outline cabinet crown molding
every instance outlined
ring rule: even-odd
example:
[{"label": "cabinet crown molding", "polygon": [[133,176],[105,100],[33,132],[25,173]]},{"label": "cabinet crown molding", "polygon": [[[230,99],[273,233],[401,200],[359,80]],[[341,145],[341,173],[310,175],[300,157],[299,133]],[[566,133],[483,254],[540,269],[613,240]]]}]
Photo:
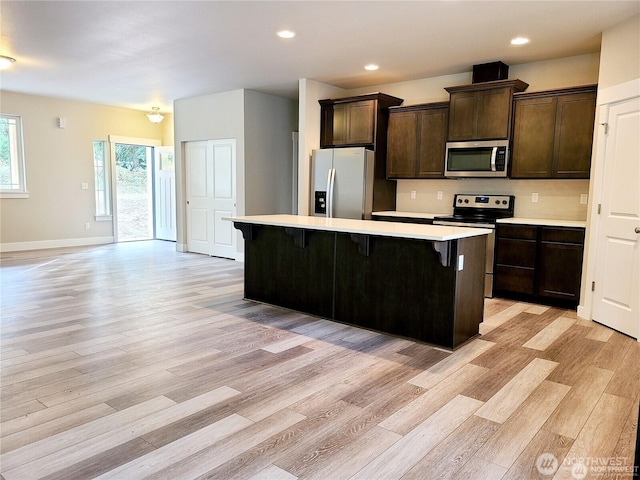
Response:
[{"label": "cabinet crown molding", "polygon": [[508,87],[512,87],[515,92],[522,92],[528,88],[529,84],[519,79],[515,79],[513,80],[503,80],[487,82],[465,85],[445,87],[445,90],[450,93],[454,93],[468,91],[476,91]]}]

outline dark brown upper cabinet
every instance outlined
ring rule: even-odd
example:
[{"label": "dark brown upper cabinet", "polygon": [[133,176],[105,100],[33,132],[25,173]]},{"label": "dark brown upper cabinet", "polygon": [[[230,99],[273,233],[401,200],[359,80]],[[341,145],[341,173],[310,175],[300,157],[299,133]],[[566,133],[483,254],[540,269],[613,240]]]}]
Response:
[{"label": "dark brown upper cabinet", "polygon": [[444,178],[444,164],[445,146],[447,135],[449,106],[447,101],[437,103],[425,104],[403,107],[395,107],[390,109],[389,120],[387,150],[387,177],[396,179],[401,178]]},{"label": "dark brown upper cabinet", "polygon": [[320,144],[321,148],[352,146],[369,146],[377,148],[386,144],[388,113],[389,107],[401,105],[403,101],[402,99],[381,93],[363,95],[338,99],[330,99],[320,100],[321,110],[321,135]]},{"label": "dark brown upper cabinet", "polygon": [[596,102],[597,84],[588,86],[516,95],[514,99],[514,111],[513,144],[511,156],[511,178],[577,178],[588,179],[590,175],[591,158]]},{"label": "dark brown upper cabinet", "polygon": [[516,79],[517,80],[504,80],[444,88],[450,93],[450,99],[448,141],[482,140],[487,139],[507,139],[510,135],[513,93],[525,91],[529,84]]}]

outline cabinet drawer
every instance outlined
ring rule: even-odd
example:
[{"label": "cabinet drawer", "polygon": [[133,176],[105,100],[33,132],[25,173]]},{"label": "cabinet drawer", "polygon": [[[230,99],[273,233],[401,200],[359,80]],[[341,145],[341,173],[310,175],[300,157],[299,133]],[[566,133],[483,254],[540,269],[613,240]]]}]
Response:
[{"label": "cabinet drawer", "polygon": [[541,232],[541,241],[548,242],[569,243],[582,245],[584,242],[585,230],[580,228],[576,229],[564,228],[554,228],[542,227]]},{"label": "cabinet drawer", "polygon": [[502,237],[510,238],[531,240],[535,240],[537,237],[537,227],[533,226],[512,225],[502,224],[498,224],[497,229],[497,234],[498,238],[504,238]]},{"label": "cabinet drawer", "polygon": [[501,238],[497,240],[496,261],[497,264],[528,267],[532,268],[535,266],[536,252],[536,244],[534,240],[526,240]]},{"label": "cabinet drawer", "polygon": [[532,268],[498,265],[496,267],[494,279],[494,289],[526,294],[534,294],[534,269]]}]

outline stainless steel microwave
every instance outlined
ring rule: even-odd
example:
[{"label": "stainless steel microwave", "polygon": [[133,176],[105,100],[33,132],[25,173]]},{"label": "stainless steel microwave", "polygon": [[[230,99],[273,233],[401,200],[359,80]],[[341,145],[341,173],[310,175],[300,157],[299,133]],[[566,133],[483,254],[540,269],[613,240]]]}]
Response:
[{"label": "stainless steel microwave", "polygon": [[486,141],[478,141],[446,142],[445,170],[445,177],[466,177],[470,178],[479,177],[507,177],[507,171],[509,156],[509,140],[490,140]]}]

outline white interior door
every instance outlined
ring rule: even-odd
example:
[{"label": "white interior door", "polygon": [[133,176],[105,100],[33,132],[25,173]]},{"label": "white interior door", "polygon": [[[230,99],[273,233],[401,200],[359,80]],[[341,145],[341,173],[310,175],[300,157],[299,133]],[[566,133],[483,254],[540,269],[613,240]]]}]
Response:
[{"label": "white interior door", "polygon": [[602,189],[601,210],[597,242],[597,258],[596,262],[593,319],[630,336],[640,339],[640,252],[639,248],[640,228],[640,144],[638,136],[640,129],[640,96],[628,100],[603,107],[604,122],[608,123],[608,133],[605,138],[604,153],[604,171]]},{"label": "white interior door", "polygon": [[170,146],[156,147],[154,151],[155,185],[154,199],[155,203],[154,222],[155,220],[155,238],[163,240],[176,241],[176,206],[175,173],[174,147]]},{"label": "white interior door", "polygon": [[212,147],[206,140],[197,142],[188,142],[186,146],[186,156],[185,160],[186,174],[186,195],[187,251],[211,255],[211,246],[213,239],[213,163]]},{"label": "white interior door", "polygon": [[211,255],[229,258],[234,258],[236,250],[236,237],[232,222],[222,220],[223,217],[236,216],[236,144],[235,139],[211,140],[213,159],[213,220],[214,224],[213,231],[213,243],[211,247]]},{"label": "white interior door", "polygon": [[231,222],[223,221],[223,217],[236,216],[236,146],[235,139],[191,142],[186,143],[186,187],[187,251],[230,258],[235,258],[236,244],[236,236]]}]

